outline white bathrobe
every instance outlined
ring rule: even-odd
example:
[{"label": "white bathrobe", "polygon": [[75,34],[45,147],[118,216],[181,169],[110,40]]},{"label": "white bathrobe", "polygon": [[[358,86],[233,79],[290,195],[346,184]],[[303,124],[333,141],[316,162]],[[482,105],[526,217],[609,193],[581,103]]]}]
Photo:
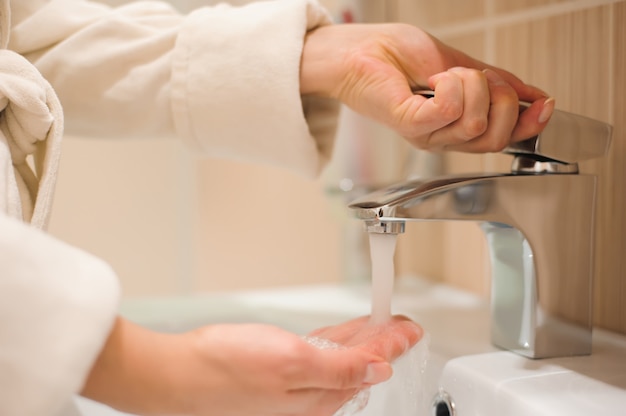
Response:
[{"label": "white bathrobe", "polygon": [[[180,137],[201,153],[278,165],[314,177],[331,154],[337,105],[330,101],[299,96],[299,65],[305,31],[330,22],[326,13],[314,0],[275,0],[238,8],[226,6],[206,7],[183,17],[164,2],[137,2],[116,9],[84,0],[0,0],[0,6],[10,1],[12,19],[9,48],[30,60],[53,86],[64,109],[66,133],[122,139],[129,138]],[[43,164],[45,172],[39,172],[39,190],[15,204],[5,197],[5,209],[0,203],[0,416],[39,416],[56,414],[74,393],[79,391],[110,330],[116,311],[119,294],[116,275],[105,263],[84,252],[56,240],[28,224],[33,213],[28,211],[40,196],[43,221],[33,224],[44,226],[54,181],[43,183],[42,176],[55,176],[55,163]],[[0,144],[0,166],[9,166],[16,153]],[[0,178],[0,182],[11,185],[12,178]],[[146,152],[150,152],[150,142],[146,140]]]}]

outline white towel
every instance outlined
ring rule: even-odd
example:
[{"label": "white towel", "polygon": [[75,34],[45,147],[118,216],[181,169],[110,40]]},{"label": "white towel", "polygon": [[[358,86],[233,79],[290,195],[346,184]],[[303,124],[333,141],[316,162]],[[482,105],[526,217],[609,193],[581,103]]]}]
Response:
[{"label": "white towel", "polygon": [[20,55],[6,49],[8,42],[8,31],[10,19],[8,0],[0,1],[0,162],[0,211],[10,216],[28,222],[39,228],[45,228],[48,221],[58,167],[63,127],[63,115],[60,103],[53,89],[32,64]]}]

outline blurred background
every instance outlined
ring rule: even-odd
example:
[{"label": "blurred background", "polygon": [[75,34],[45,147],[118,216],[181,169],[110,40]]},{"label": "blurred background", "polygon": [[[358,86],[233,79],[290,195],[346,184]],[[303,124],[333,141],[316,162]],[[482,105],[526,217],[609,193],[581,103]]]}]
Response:
[{"label": "blurred background", "polygon": [[[153,140],[147,147],[145,142],[119,139],[105,140],[66,137],[50,232],[107,260],[119,274],[126,297],[183,295],[193,293],[321,283],[351,282],[368,279],[367,253],[361,228],[346,209],[346,179],[352,180],[354,163],[375,163],[381,173],[372,182],[443,173],[509,170],[510,157],[498,154],[474,155],[451,153],[441,156],[411,150],[388,129],[343,110],[338,138],[338,149],[330,166],[318,181],[310,181],[281,170],[231,161],[196,158],[179,141]],[[508,70],[549,92],[557,101],[557,109],[580,113],[615,125],[610,157],[581,165],[582,172],[600,175],[595,295],[595,317],[597,325],[626,334],[626,212],[624,208],[626,176],[624,124],[626,117],[626,0],[324,0],[335,19],[373,22],[396,21],[417,25],[468,54]],[[396,256],[397,276],[420,275],[489,296],[489,267],[483,235],[473,223],[410,223],[400,239]],[[207,0],[170,0],[181,12],[212,3]],[[377,157],[363,161],[353,160],[359,146],[369,147]],[[127,2],[110,0],[112,6]]]}]

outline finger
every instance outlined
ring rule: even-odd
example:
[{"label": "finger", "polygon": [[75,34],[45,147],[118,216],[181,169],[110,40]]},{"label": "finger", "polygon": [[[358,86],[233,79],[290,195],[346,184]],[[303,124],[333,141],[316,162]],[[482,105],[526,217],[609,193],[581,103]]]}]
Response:
[{"label": "finger", "polygon": [[317,329],[308,334],[310,336],[324,338],[342,345],[346,345],[350,338],[362,327],[367,324],[369,320],[369,316],[364,316],[362,317],[356,318],[339,325],[329,326]]},{"label": "finger", "polygon": [[540,133],[549,121],[555,107],[555,102],[554,98],[543,98],[534,102],[519,115],[519,119],[515,128],[512,134],[512,141],[520,141],[535,136]]},{"label": "finger", "polygon": [[363,324],[364,318],[359,318],[342,325],[350,327],[352,323],[357,323],[358,330],[353,329],[353,335],[345,345],[352,347],[341,349],[320,349],[312,347],[306,351],[306,360],[298,378],[294,382],[294,387],[300,388],[309,387],[332,389],[340,389],[372,384],[376,384],[385,380],[391,375],[391,368],[388,363],[398,357],[421,339],[423,332],[422,328],[405,316],[396,315],[389,322],[379,325]]},{"label": "finger", "polygon": [[461,68],[453,68],[448,71],[457,74],[462,81],[463,87],[463,105],[462,114],[460,118],[446,127],[432,133],[429,143],[436,148],[442,148],[452,145],[464,144],[477,137],[481,136],[487,129],[490,104],[490,91],[487,79],[484,73],[475,69]]},{"label": "finger", "polygon": [[494,71],[512,87],[521,101],[533,102],[539,99],[548,97],[547,93],[539,88],[524,82],[512,73],[497,67],[487,66],[487,69]]},{"label": "finger", "polygon": [[456,58],[456,64],[463,67],[474,68],[482,70],[488,69],[494,71],[508,83],[514,89],[520,100],[529,102],[533,102],[542,98],[547,98],[549,95],[538,87],[526,83],[512,73],[503,69],[487,64],[459,51],[455,51],[454,54]]},{"label": "finger", "polygon": [[445,72],[429,78],[430,86],[435,92],[434,98],[425,99],[422,95],[412,95],[400,105],[399,112],[401,116],[397,124],[399,132],[413,144],[421,148],[429,148],[433,146],[429,143],[431,133],[440,129],[455,121],[462,115],[463,105],[463,87],[461,79],[452,72]]},{"label": "finger", "polygon": [[454,146],[448,146],[446,150],[469,152],[479,152],[479,153],[500,151],[510,143],[512,132],[518,119],[519,107],[517,94],[509,84],[494,71],[488,70],[484,71],[489,87],[489,91],[491,104],[488,116],[488,126],[485,132],[475,139],[463,144]]},{"label": "finger", "polygon": [[362,336],[360,342],[356,347],[381,358],[388,362],[392,362],[416,344],[423,337],[423,329],[415,323],[409,320],[402,320],[398,319],[389,323],[381,325],[373,325],[368,329],[369,333],[363,332],[366,336]]},{"label": "finger", "polygon": [[[486,68],[495,72],[507,82],[515,91],[520,101],[532,103],[531,107],[524,111],[525,115],[520,117],[518,124],[519,126],[520,122],[522,126],[514,132],[513,140],[516,141],[522,140],[538,134],[548,121],[554,109],[554,99],[550,97],[546,92],[535,86],[525,83],[511,72],[486,64]],[[545,111],[542,112],[544,106],[547,106]],[[535,104],[538,102],[542,104]]]},{"label": "finger", "polygon": [[303,379],[294,384],[294,388],[318,388],[330,390],[339,390],[353,388],[359,388],[365,385],[377,384],[388,379],[392,373],[391,365],[373,354],[365,350],[348,348],[342,349],[323,349],[312,348],[308,361],[308,366]]},{"label": "finger", "polygon": [[[308,337],[315,337],[325,339],[344,346],[354,346],[365,340],[371,333],[370,329],[379,327],[370,325],[371,316],[362,316],[342,323],[313,330],[308,335]],[[389,322],[402,321],[411,321],[408,317],[400,315],[394,315]]]}]

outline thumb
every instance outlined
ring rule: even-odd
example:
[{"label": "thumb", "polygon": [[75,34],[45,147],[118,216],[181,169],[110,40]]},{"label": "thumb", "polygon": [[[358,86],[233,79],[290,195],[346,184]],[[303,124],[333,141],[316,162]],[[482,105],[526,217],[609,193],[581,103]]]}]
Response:
[{"label": "thumb", "polygon": [[303,387],[311,387],[336,390],[342,390],[361,387],[380,383],[390,378],[392,374],[392,369],[389,363],[370,353],[359,349],[323,349],[313,348],[317,351],[311,355],[311,367],[310,376]]}]

